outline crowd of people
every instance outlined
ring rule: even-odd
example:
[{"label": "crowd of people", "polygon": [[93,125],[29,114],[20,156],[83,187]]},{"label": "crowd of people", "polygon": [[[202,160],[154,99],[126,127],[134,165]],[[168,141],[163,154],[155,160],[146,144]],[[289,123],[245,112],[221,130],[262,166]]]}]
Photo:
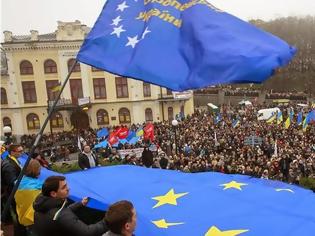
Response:
[{"label": "crowd of people", "polygon": [[[264,121],[257,121],[257,112],[263,106],[222,106],[220,111],[221,121],[216,123],[216,114],[210,111],[198,111],[182,120],[176,128],[176,135],[173,127],[169,121],[154,123],[155,137],[153,142],[158,149],[152,151],[153,157],[152,162],[149,166],[160,168],[160,161],[168,163],[165,168],[187,172],[217,171],[229,174],[244,174],[260,178],[273,179],[298,184],[302,177],[315,178],[315,127],[311,123],[306,132],[302,132],[302,127],[296,123],[298,113],[302,108],[291,104],[281,108],[284,118],[281,124],[269,124]],[[80,132],[80,136],[89,147],[93,149],[97,157],[103,158],[109,161],[116,161],[126,164],[144,165],[143,159],[131,154],[121,157],[119,153],[119,149],[131,149],[149,147],[150,145],[147,140],[141,140],[134,144],[120,144],[114,148],[110,147],[97,149],[92,148],[103,139],[98,139],[96,135],[97,130],[89,129]],[[58,141],[72,140],[75,147],[78,133],[73,131],[47,135],[44,140],[48,142],[54,139]],[[295,116],[288,130],[284,126],[284,122],[290,109],[295,111]],[[253,136],[261,138],[261,143],[253,145],[246,144],[246,140]],[[131,125],[130,130],[136,131],[141,125]],[[79,162],[80,166],[85,166],[89,164],[87,160]],[[239,123],[237,127],[233,127],[232,122],[237,119]],[[308,113],[305,107],[303,112]],[[116,127],[111,127],[112,131]]]},{"label": "crowd of people", "polygon": [[[153,152],[153,157],[152,167],[161,167],[160,162],[167,160],[167,164],[165,168],[187,172],[193,172],[216,171],[229,174],[243,174],[256,177],[284,181],[295,184],[299,184],[302,177],[315,178],[315,129],[314,125],[310,125],[307,131],[303,133],[301,125],[296,125],[296,117],[289,128],[285,129],[283,123],[279,124],[269,124],[264,121],[257,121],[256,113],[258,108],[248,107],[245,113],[238,114],[237,109],[229,113],[227,108],[223,113],[222,120],[216,125],[214,116],[207,112],[197,112],[180,122],[176,129],[176,145],[175,142],[175,131],[171,124],[167,122],[155,124],[156,143],[162,151],[160,154]],[[130,157],[128,155],[122,162],[140,165],[144,164],[141,158]],[[260,144],[250,145],[246,144],[245,140],[253,136],[259,137],[263,140]],[[236,127],[232,127],[232,119],[240,119],[240,124]]]},{"label": "crowd of people", "polygon": [[[22,181],[37,187],[38,194],[32,195],[30,199],[17,193],[12,206],[18,219],[15,223],[15,235],[35,232],[39,235],[104,235],[109,236],[124,232],[131,236],[135,228],[136,214],[131,202],[123,201],[118,203],[109,208],[104,219],[92,225],[88,225],[81,221],[74,211],[79,208],[84,207],[89,200],[85,197],[82,201],[69,206],[67,199],[70,191],[63,176],[50,177],[44,182],[39,181],[40,168],[49,166],[42,153],[48,145],[53,149],[54,143],[70,142],[73,147],[73,152],[77,153],[79,166],[83,170],[99,166],[99,158],[104,159],[108,162],[118,162],[122,164],[139,165],[151,168],[160,168],[193,173],[198,172],[214,171],[229,174],[242,174],[260,178],[284,181],[293,184],[300,184],[302,177],[315,178],[315,123],[310,123],[307,129],[303,130],[296,122],[298,113],[302,111],[306,114],[312,109],[290,104],[281,108],[283,116],[282,122],[269,123],[257,120],[257,111],[264,107],[257,105],[221,106],[219,111],[202,111],[196,110],[194,114],[182,117],[177,126],[173,126],[169,121],[154,123],[154,140],[148,140],[141,139],[135,144],[120,144],[115,147],[93,148],[106,137],[97,138],[97,130],[89,129],[78,132],[72,131],[45,135],[42,144],[28,166]],[[19,159],[25,148],[30,148],[34,136],[23,136],[21,145],[10,145],[8,157],[1,162],[3,191],[10,193],[21,169]],[[28,209],[23,209],[26,199],[30,200],[28,205],[34,206],[35,213],[30,219]],[[289,127],[285,128],[284,121],[293,110],[294,115]],[[144,124],[130,125],[129,130],[137,131]],[[80,152],[77,145],[78,136],[83,148]],[[141,149],[140,156],[132,151],[137,149]],[[118,127],[109,127],[110,132]],[[261,140],[256,142],[252,140]]]}]

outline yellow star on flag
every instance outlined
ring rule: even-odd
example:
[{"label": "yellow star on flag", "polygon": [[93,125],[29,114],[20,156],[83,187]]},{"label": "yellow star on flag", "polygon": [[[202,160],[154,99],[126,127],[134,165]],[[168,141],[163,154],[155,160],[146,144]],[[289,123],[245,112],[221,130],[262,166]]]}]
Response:
[{"label": "yellow star on flag", "polygon": [[174,226],[184,224],[183,222],[175,223],[169,223],[164,220],[166,219],[160,219],[162,220],[153,221],[151,222],[159,228],[163,228],[166,229],[170,226]]},{"label": "yellow star on flag", "polygon": [[224,189],[222,190],[231,189],[229,188],[234,188],[239,190],[243,190],[241,188],[241,186],[249,185],[244,183],[239,183],[235,181],[231,181],[231,182],[225,184],[221,184],[220,186],[224,186]]},{"label": "yellow star on flag", "polygon": [[159,202],[152,208],[155,208],[161,206],[165,204],[177,205],[177,198],[179,198],[187,194],[188,194],[188,192],[175,194],[174,189],[171,189],[169,192],[164,195],[153,197],[152,199],[156,200]]},{"label": "yellow star on flag", "polygon": [[223,231],[219,230],[216,226],[212,226],[205,235],[206,236],[235,236],[248,231],[250,230],[233,230]]}]

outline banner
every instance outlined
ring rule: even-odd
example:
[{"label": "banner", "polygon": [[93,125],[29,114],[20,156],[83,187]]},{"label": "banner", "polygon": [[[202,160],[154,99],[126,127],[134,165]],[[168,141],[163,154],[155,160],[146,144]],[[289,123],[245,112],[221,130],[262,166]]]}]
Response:
[{"label": "banner", "polygon": [[134,155],[138,158],[140,158],[142,155],[142,151],[143,153],[144,148],[137,148],[135,149],[131,149],[119,150],[117,151],[121,157],[122,158],[124,159],[126,155]]}]

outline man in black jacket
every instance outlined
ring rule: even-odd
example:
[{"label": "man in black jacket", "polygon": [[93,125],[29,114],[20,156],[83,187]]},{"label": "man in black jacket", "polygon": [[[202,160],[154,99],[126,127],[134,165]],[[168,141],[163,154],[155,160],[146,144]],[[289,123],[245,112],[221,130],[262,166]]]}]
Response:
[{"label": "man in black jacket", "polygon": [[83,149],[83,152],[79,154],[78,159],[78,163],[80,168],[84,170],[97,166],[100,166],[98,162],[98,159],[91,150],[90,146],[89,145],[85,145]]},{"label": "man in black jacket", "polygon": [[23,152],[23,148],[21,145],[15,144],[11,144],[9,147],[9,155],[1,164],[1,170],[2,188],[6,188],[7,192],[7,194],[11,194],[10,193],[13,188],[14,184],[16,180],[19,175],[22,168],[18,159],[21,155]]},{"label": "man in black jacket", "polygon": [[[8,198],[21,171],[22,167],[19,161],[19,158],[23,152],[23,147],[18,144],[11,144],[8,149],[9,155],[5,160],[1,162],[1,200],[4,204]],[[11,204],[10,214],[12,218],[14,226],[14,236],[22,236],[26,235],[26,230],[24,226],[20,225],[17,219],[16,206],[14,199]],[[5,221],[8,219],[4,218],[3,221]]]},{"label": "man in black jacket", "polygon": [[36,199],[33,205],[35,211],[34,218],[34,229],[37,236],[68,236],[72,235],[81,236],[98,236],[103,234],[106,230],[105,220],[101,220],[95,224],[87,225],[80,220],[75,213],[76,210],[86,205],[88,201],[88,198],[83,198],[81,202],[75,203],[67,207],[67,198],[69,194],[69,190],[64,176],[51,176],[46,179],[42,187],[42,192]]},{"label": "man in black jacket", "polygon": [[146,166],[148,168],[152,167],[153,163],[153,154],[149,149],[148,147],[145,147],[142,153],[141,159],[144,166]]}]

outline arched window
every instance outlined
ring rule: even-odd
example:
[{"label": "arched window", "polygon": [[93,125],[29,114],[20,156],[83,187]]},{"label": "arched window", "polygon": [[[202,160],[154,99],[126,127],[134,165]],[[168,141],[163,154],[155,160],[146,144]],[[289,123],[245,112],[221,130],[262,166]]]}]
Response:
[{"label": "arched window", "polygon": [[31,63],[32,62],[26,61],[28,60],[23,60],[20,64],[20,74],[23,75],[33,75],[33,67]]},{"label": "arched window", "polygon": [[102,109],[101,109],[99,110],[98,110],[96,114],[97,122],[98,125],[104,125],[109,124],[109,119],[108,112],[106,110]]},{"label": "arched window", "polygon": [[56,62],[50,59],[49,59],[45,61],[44,64],[44,70],[45,74],[53,73],[57,73],[57,64],[55,63]]},{"label": "arched window", "polygon": [[[72,66],[75,62],[76,60],[73,58],[72,58],[68,60],[68,71],[69,73]],[[77,62],[73,70],[73,72],[79,72],[81,71],[80,67],[80,63],[78,62]]]},{"label": "arched window", "polygon": [[8,117],[4,117],[3,120],[3,126],[10,126],[11,128],[11,119]]},{"label": "arched window", "polygon": [[168,107],[168,120],[171,121],[174,119],[173,111],[173,107]]},{"label": "arched window", "polygon": [[152,110],[151,108],[147,108],[146,110],[145,108],[145,119],[146,123],[148,121],[153,121],[153,117]]},{"label": "arched window", "polygon": [[122,123],[130,123],[131,121],[130,115],[130,111],[126,108],[121,108],[119,111],[119,122]]},{"label": "arched window", "polygon": [[1,88],[1,104],[8,104],[7,95],[6,90],[3,88]]},{"label": "arched window", "polygon": [[38,115],[34,114],[35,113],[32,113],[28,114],[26,118],[27,122],[27,125],[28,129],[39,129],[40,127],[40,123]]},{"label": "arched window", "polygon": [[51,117],[51,124],[52,128],[60,128],[64,127],[63,118],[62,114],[58,112],[54,113],[53,113]]}]

